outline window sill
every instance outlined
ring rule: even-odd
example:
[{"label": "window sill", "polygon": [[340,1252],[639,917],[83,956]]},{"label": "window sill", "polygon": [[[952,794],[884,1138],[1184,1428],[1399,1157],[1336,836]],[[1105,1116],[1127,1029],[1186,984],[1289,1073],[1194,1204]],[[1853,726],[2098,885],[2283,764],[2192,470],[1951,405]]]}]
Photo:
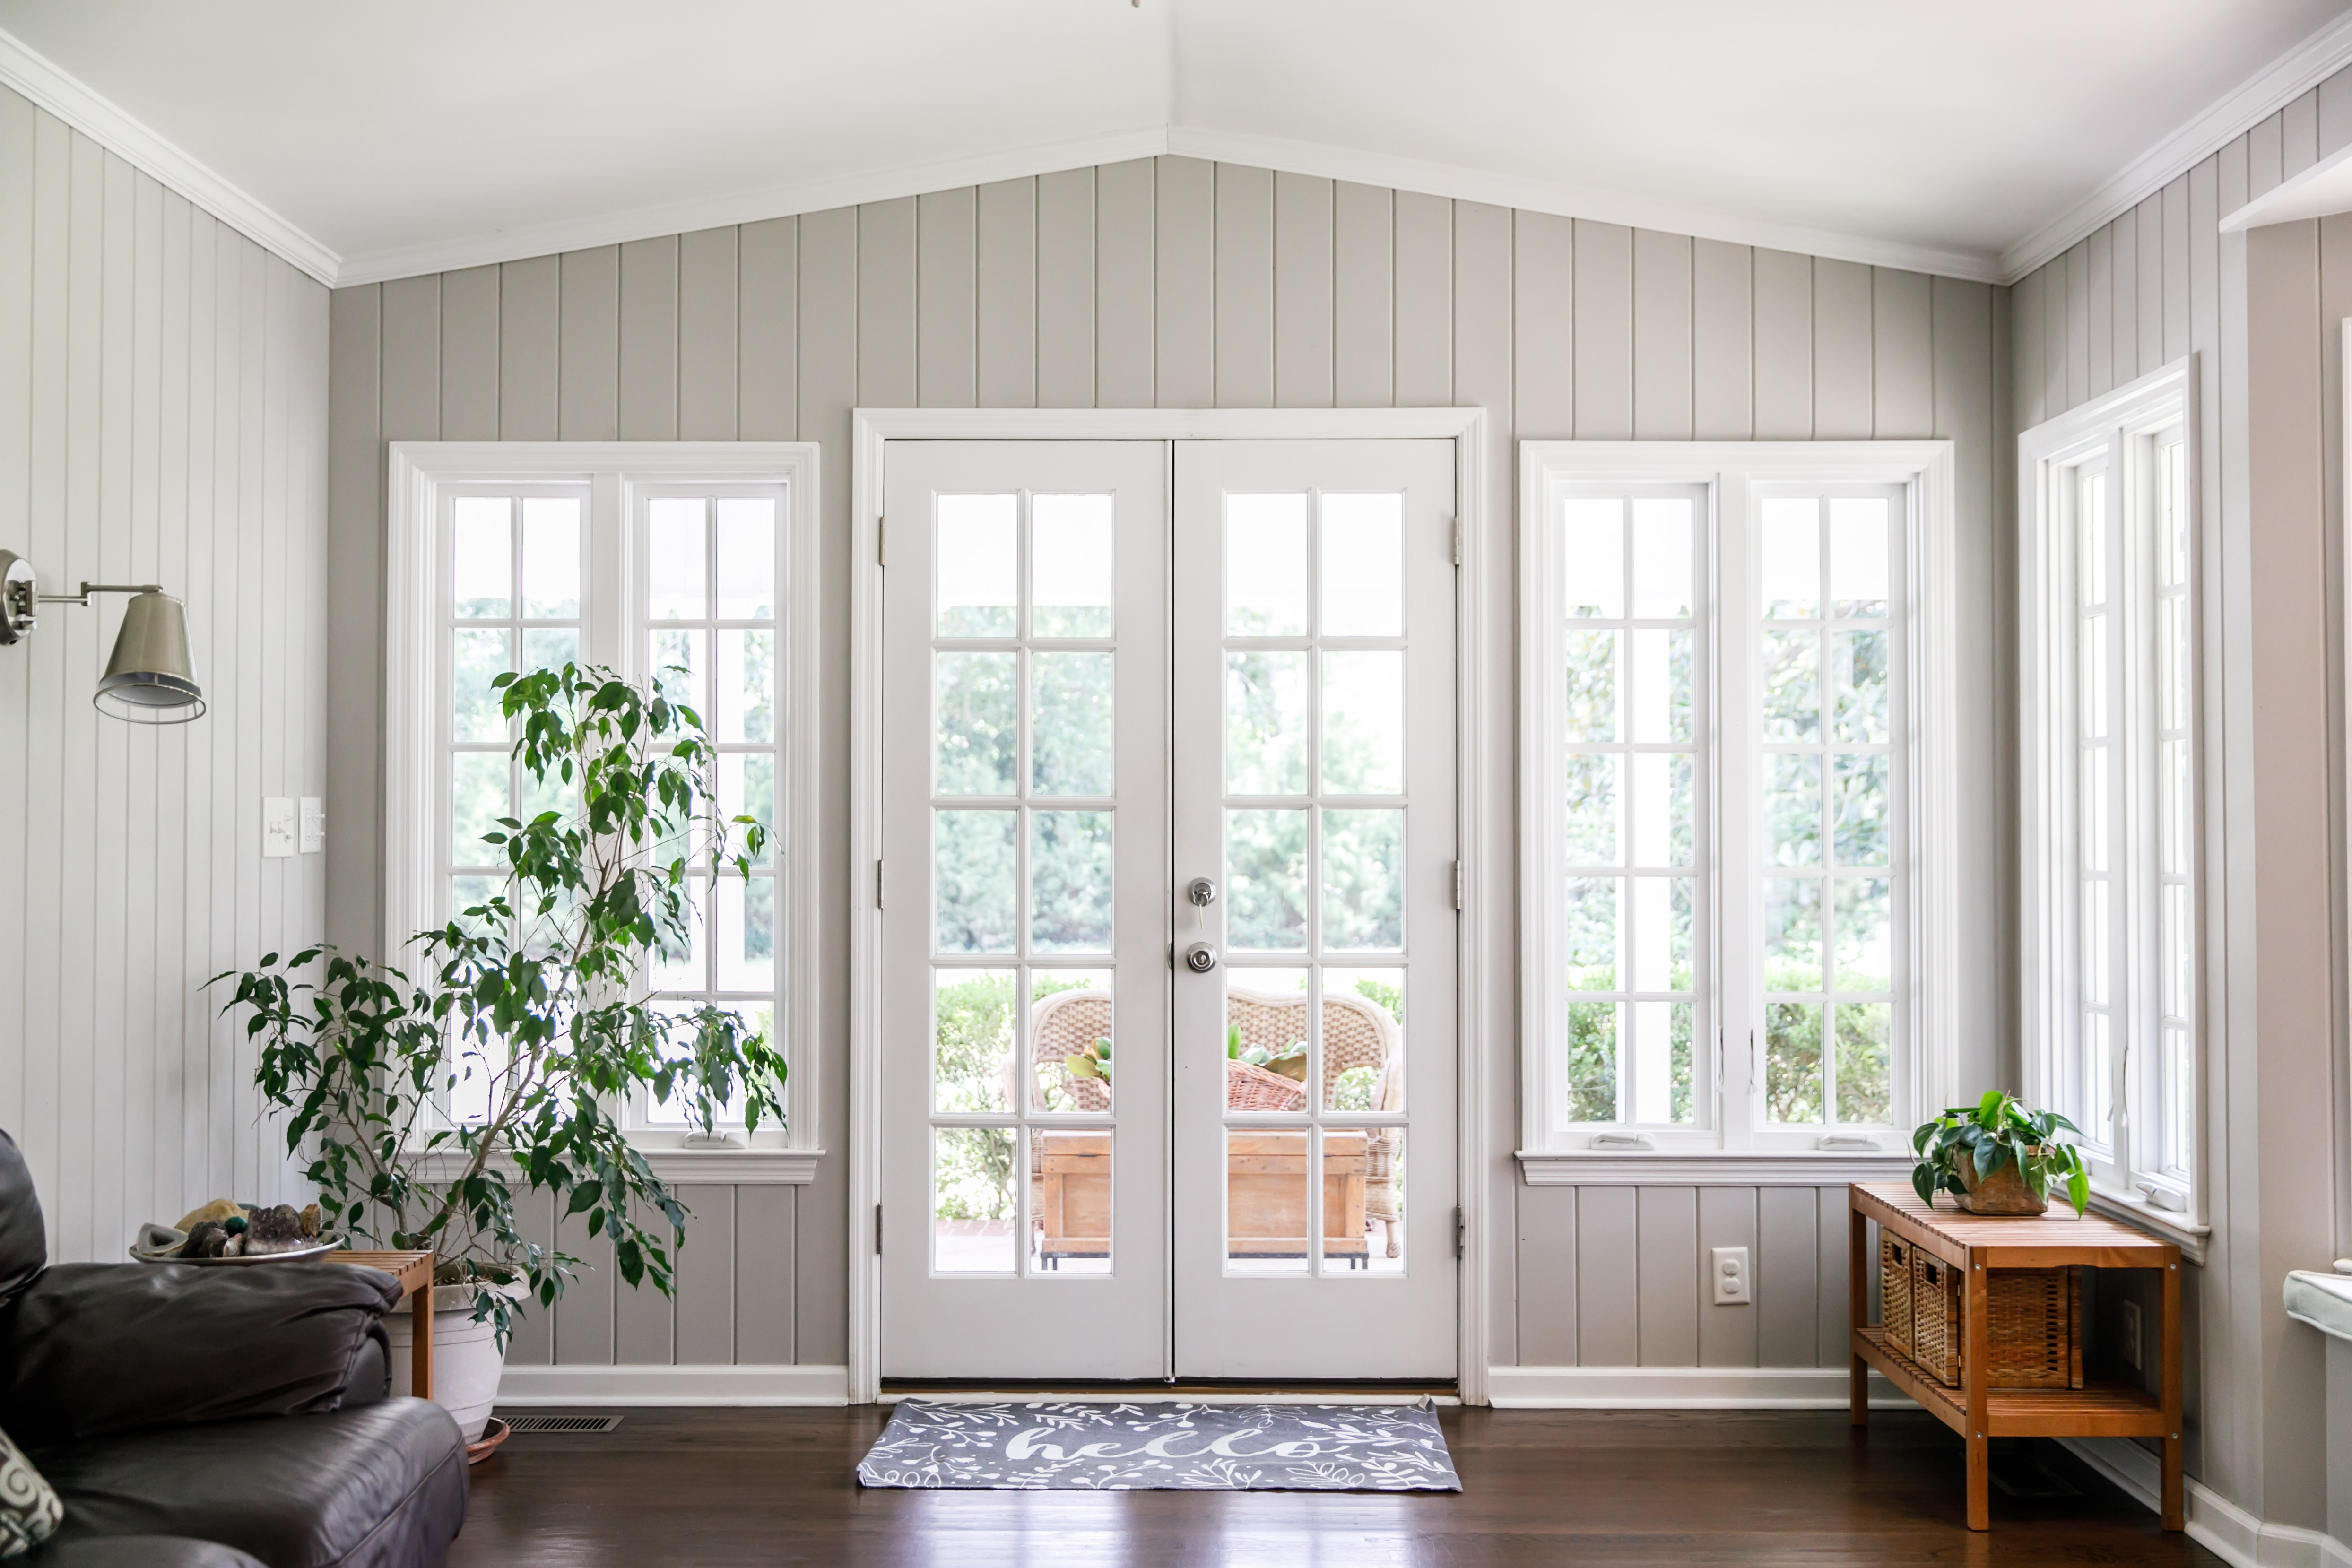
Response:
[{"label": "window sill", "polygon": [[1727,1150],[1717,1149],[1662,1150],[1588,1149],[1518,1152],[1517,1156],[1528,1186],[1838,1186],[1858,1181],[1906,1180],[1915,1161],[1907,1152],[1799,1149]]},{"label": "window sill", "polygon": [[[631,1142],[646,1158],[656,1176],[667,1185],[697,1184],[752,1186],[770,1185],[806,1185],[813,1182],[824,1151],[758,1146],[744,1148],[686,1148],[676,1134],[633,1134]],[[452,1151],[429,1155],[420,1164],[419,1174],[426,1182],[453,1179],[462,1168],[462,1160]]]},{"label": "window sill", "polygon": [[[2094,1186],[2090,1194],[2089,1209],[2137,1227],[2162,1239],[2179,1244],[2184,1260],[2201,1265],[2206,1261],[2206,1243],[2212,1228],[2194,1222],[2186,1215],[2157,1207],[2137,1197],[2127,1197]],[[2053,1202],[2063,1199],[2053,1191]]]}]

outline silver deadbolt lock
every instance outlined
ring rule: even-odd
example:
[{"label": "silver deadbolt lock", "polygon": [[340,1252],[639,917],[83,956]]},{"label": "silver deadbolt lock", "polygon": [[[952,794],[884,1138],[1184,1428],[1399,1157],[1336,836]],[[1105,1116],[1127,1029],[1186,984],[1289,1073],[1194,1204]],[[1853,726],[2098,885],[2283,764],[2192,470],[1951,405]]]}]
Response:
[{"label": "silver deadbolt lock", "polygon": [[1185,951],[1184,961],[1188,968],[1195,973],[1205,974],[1213,969],[1217,963],[1217,955],[1214,947],[1206,943],[1196,943]]},{"label": "silver deadbolt lock", "polygon": [[1190,903],[1195,906],[1205,908],[1216,900],[1219,891],[1217,885],[1212,879],[1202,877],[1193,880],[1187,885],[1186,895]]}]

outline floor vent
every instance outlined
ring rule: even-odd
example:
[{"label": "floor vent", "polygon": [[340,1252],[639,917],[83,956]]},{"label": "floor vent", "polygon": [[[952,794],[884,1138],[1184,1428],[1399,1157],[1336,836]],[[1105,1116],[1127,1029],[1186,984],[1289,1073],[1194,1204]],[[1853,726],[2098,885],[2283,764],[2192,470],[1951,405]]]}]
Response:
[{"label": "floor vent", "polygon": [[511,1431],[517,1433],[601,1433],[612,1431],[621,1423],[622,1417],[615,1416],[520,1415],[505,1418]]}]

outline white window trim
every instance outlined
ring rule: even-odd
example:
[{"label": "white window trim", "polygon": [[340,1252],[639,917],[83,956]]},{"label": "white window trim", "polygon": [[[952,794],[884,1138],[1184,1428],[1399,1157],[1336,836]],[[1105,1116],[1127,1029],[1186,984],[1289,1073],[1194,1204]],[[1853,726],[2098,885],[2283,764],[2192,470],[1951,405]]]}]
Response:
[{"label": "white window trim", "polygon": [[[457,484],[572,482],[589,486],[591,521],[633,517],[637,487],[698,482],[786,485],[786,733],[782,749],[787,803],[779,829],[787,851],[782,898],[788,915],[779,1042],[788,1062],[784,1128],[755,1134],[745,1149],[688,1147],[684,1130],[633,1128],[628,1135],[665,1181],[804,1184],[814,1179],[820,1155],[819,1020],[816,732],[818,636],[819,447],[814,443],[631,442],[394,442],[390,446],[386,577],[384,755],[383,961],[396,961],[393,947],[431,921],[438,871],[428,817],[436,799],[436,704],[446,659],[436,589],[436,528],[442,488]],[[592,582],[628,601],[635,553],[593,546],[583,562]]]},{"label": "white window trim", "polygon": [[1951,441],[1867,442],[1522,442],[1520,456],[1521,1050],[1521,1166],[1530,1185],[1654,1180],[1702,1185],[1888,1179],[1909,1170],[1908,1149],[1838,1147],[1804,1150],[1759,1144],[1752,1130],[1761,1123],[1760,1040],[1732,1040],[1724,1023],[1710,1044],[1717,1106],[1737,1092],[1751,1106],[1740,1127],[1718,1111],[1709,1125],[1684,1131],[1567,1129],[1550,1124],[1554,1023],[1566,1001],[1550,967],[1559,912],[1547,891],[1557,879],[1556,826],[1539,803],[1548,800],[1559,732],[1556,685],[1546,678],[1549,587],[1559,564],[1549,507],[1559,486],[1701,484],[1717,513],[1746,516],[1750,485],[1792,481],[1906,485],[1912,497],[1906,553],[1909,716],[1910,1104],[1897,1107],[1897,1120],[1949,1103],[1956,1092],[1959,1002],[1957,857],[1956,461]]},{"label": "white window trim", "polygon": [[[2184,432],[2194,557],[2196,760],[2193,771],[2200,791],[2197,852],[2198,976],[2196,1150],[2189,1188],[2133,1170],[2120,1183],[2094,1169],[2093,1203],[2104,1212],[2159,1230],[2201,1260],[2201,1241],[2210,1232],[2206,1209],[2210,1138],[2206,1106],[2210,1040],[2221,1017],[2221,969],[2204,936],[2220,919],[2222,846],[2210,716],[2218,712],[2219,540],[2201,496],[2202,476],[2196,360],[2193,352],[2022,434],[2019,436],[2020,955],[2023,1092],[2036,1105],[2054,1103],[2071,1010],[2070,961],[2053,961],[2053,944],[2074,941],[2065,915],[2074,867],[2067,852],[2071,773],[2053,759],[2073,747],[2072,736],[2058,733],[2069,709],[2047,699],[2047,682],[2040,677],[2055,636],[2048,597],[2053,551],[2072,549],[2056,527],[2066,513],[2057,488],[2084,457],[2106,453],[2116,485],[2124,475],[2123,448],[2131,440],[2179,425]],[[2140,1180],[2166,1188],[2187,1206],[2179,1211],[2157,1207],[2139,1190]]]}]

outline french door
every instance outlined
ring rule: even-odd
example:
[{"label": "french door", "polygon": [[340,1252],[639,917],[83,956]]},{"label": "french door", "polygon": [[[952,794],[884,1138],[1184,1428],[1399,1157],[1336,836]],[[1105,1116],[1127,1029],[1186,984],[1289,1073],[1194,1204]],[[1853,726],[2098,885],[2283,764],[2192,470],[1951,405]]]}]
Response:
[{"label": "french door", "polygon": [[1049,1379],[1443,1377],[1455,1373],[1453,447],[1448,442],[892,442],[886,454],[883,685],[882,1372],[887,1376]]}]

